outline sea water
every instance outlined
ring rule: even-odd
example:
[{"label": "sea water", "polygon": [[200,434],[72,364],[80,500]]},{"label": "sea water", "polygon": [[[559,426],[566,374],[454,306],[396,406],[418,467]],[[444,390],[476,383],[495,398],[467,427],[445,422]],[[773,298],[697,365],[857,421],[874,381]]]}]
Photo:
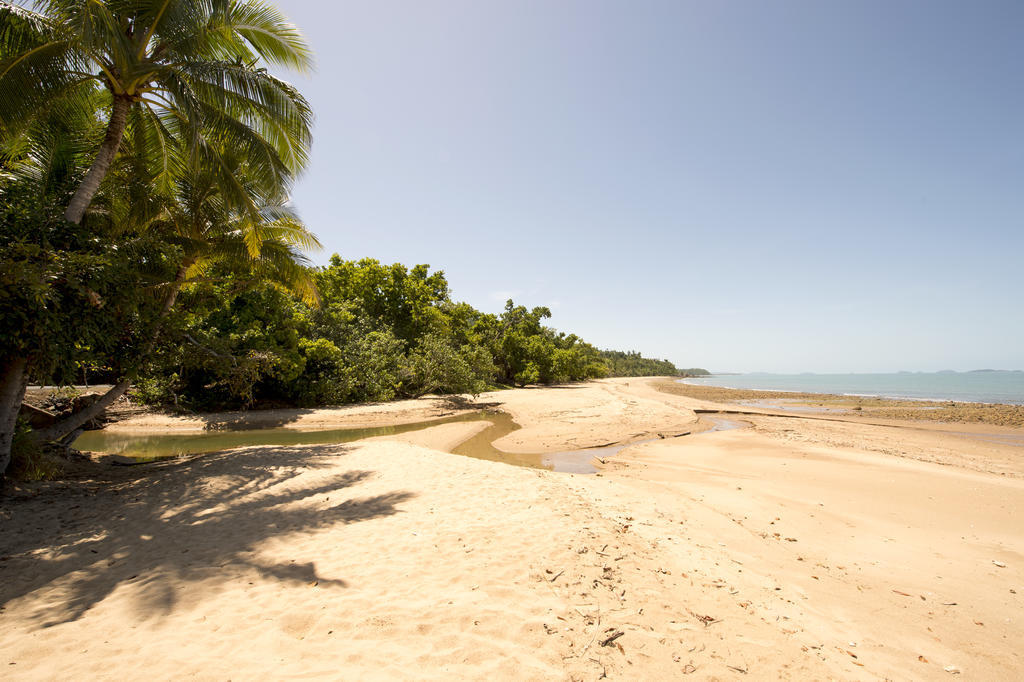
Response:
[{"label": "sea water", "polygon": [[969,372],[903,372],[884,374],[774,374],[760,373],[721,375],[683,379],[683,383],[742,389],[835,394],[895,398],[990,403],[1024,404],[1024,371],[1004,371],[980,370]]}]

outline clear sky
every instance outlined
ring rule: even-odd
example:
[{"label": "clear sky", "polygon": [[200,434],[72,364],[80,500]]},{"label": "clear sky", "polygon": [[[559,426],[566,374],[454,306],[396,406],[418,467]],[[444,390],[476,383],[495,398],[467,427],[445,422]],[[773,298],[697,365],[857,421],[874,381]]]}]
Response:
[{"label": "clear sky", "polygon": [[843,372],[1024,367],[1024,2],[920,0],[777,1],[521,0],[345,1],[275,0],[310,38],[319,67],[312,78],[291,78],[311,100],[318,118],[311,166],[296,188],[293,201],[326,248],[313,259],[369,257],[444,269],[456,298],[497,313],[509,295],[521,304],[551,306],[553,326],[578,334],[600,347],[625,349],[719,371]]}]

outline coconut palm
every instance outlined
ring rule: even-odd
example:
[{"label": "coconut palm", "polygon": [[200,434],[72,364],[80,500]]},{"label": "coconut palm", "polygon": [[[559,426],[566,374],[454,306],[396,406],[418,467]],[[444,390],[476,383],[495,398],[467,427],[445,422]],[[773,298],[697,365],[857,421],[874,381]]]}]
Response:
[{"label": "coconut palm", "polygon": [[[259,64],[280,65],[301,71],[312,68],[311,53],[300,33],[278,10],[258,0],[38,0],[29,7],[0,1],[0,134],[10,139],[41,113],[90,100],[97,88],[105,94],[106,131],[89,167],[68,204],[64,218],[79,224],[116,156],[132,111],[139,113],[136,124],[149,130],[147,139],[164,162],[159,181],[169,187],[174,170],[175,149],[187,148],[191,158],[202,158],[211,169],[219,169],[221,185],[230,189],[232,182],[218,155],[225,146],[246,154],[252,173],[264,187],[285,186],[307,161],[312,113],[306,101],[291,85],[271,75]],[[235,188],[240,200],[245,191]]]},{"label": "coconut palm", "polygon": [[[291,181],[307,162],[312,111],[294,87],[268,73],[260,64],[280,65],[302,71],[312,68],[311,54],[300,33],[276,9],[258,0],[44,0],[15,4],[0,0],[0,158],[6,186],[29,187],[43,197],[44,182],[64,171],[75,174],[64,217],[75,225],[81,223],[117,156],[130,124],[129,137],[152,162],[140,195],[181,198],[180,179],[202,167],[218,188],[218,197],[235,228],[219,245],[225,258],[232,241],[242,243],[250,271],[301,287],[301,256],[295,247],[311,244],[282,209]],[[22,343],[0,354],[0,465],[10,451],[10,437],[34,354]],[[166,290],[148,346],[155,345],[161,323],[191,272],[215,260],[213,249],[196,258]],[[54,120],[94,120],[98,112],[106,130],[77,138],[51,135]],[[244,183],[235,174],[239,167],[225,158],[225,149],[244,159]],[[117,192],[107,192],[106,218],[113,216]],[[91,152],[83,165],[82,151]]]},{"label": "coconut palm", "polygon": [[222,183],[224,173],[194,159],[182,162],[169,194],[152,193],[152,179],[159,174],[159,159],[153,159],[142,128],[130,127],[121,161],[114,169],[90,221],[107,224],[107,233],[156,234],[179,254],[172,277],[154,285],[155,312],[134,349],[121,361],[125,366],[122,379],[100,399],[81,412],[36,433],[45,440],[61,440],[98,415],[125,392],[157,345],[163,326],[183,287],[209,280],[211,271],[231,272],[234,279],[244,282],[269,282],[297,294],[311,304],[319,298],[303,250],[320,248],[319,242],[287,204],[266,201],[260,175],[241,151],[225,145],[218,149],[218,159],[234,180],[227,188]]},{"label": "coconut palm", "polygon": [[130,262],[128,254],[112,252],[110,244],[97,238],[88,228],[64,222],[60,209],[75,190],[83,163],[87,165],[103,131],[88,107],[75,106],[38,115],[18,137],[1,140],[0,151],[0,300],[0,477],[5,469],[26,384],[30,376],[65,374],[73,364],[74,346],[80,341],[87,344],[104,334],[97,335],[97,310],[89,298],[92,291],[78,285],[84,279],[110,281],[111,265]]}]

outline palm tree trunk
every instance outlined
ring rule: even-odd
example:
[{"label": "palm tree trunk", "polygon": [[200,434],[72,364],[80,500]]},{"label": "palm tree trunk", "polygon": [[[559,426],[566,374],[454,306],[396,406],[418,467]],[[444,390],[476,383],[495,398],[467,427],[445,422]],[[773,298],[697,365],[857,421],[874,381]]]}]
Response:
[{"label": "palm tree trunk", "polygon": [[111,405],[127,391],[142,364],[155,348],[164,323],[174,304],[192,261],[188,261],[180,267],[175,279],[171,284],[145,346],[137,356],[133,367],[127,372],[125,377],[94,403],[50,426],[36,431],[36,435],[43,441],[61,441],[93,419],[99,417],[105,409]]},{"label": "palm tree trunk", "polygon": [[11,460],[11,451],[17,419],[24,396],[28,378],[27,367],[27,359],[23,357],[9,357],[4,360],[0,376],[0,478],[1,480]]},{"label": "palm tree trunk", "polygon": [[127,97],[114,95],[111,115],[103,142],[96,157],[82,182],[69,203],[64,215],[66,220],[79,225],[88,207],[107,173],[120,145],[127,123],[127,116],[132,102]]}]

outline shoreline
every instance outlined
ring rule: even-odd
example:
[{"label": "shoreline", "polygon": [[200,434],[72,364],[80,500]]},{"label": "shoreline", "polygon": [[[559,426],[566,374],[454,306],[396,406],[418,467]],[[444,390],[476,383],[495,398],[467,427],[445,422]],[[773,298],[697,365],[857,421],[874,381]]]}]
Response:
[{"label": "shoreline", "polygon": [[905,402],[938,403],[953,403],[967,405],[989,405],[1013,407],[1024,407],[1024,399],[1019,402],[1008,402],[973,400],[945,397],[929,397],[879,393],[835,392],[816,392],[797,389],[789,389],[773,388],[769,389],[714,385],[701,383],[692,383],[701,379],[714,378],[716,374],[709,377],[682,377],[678,379],[678,383],[690,386],[739,391],[749,391],[762,393],[795,394],[802,396],[828,396],[875,399]]},{"label": "shoreline", "polygon": [[747,405],[751,401],[787,401],[800,405],[814,405],[835,409],[849,415],[859,413],[863,416],[871,415],[887,419],[944,423],[983,424],[1019,428],[1024,426],[1024,405],[924,399],[904,399],[831,393],[815,393],[791,391],[741,389],[693,384],[671,380],[660,380],[661,390],[690,398],[724,404]]},{"label": "shoreline", "polygon": [[[723,679],[948,679],[950,666],[972,679],[1015,679],[1024,673],[1024,656],[1015,645],[1024,637],[1024,533],[1014,511],[1024,507],[1024,466],[1020,448],[968,439],[921,422],[893,426],[764,411],[742,416],[746,428],[631,444],[587,476],[525,468],[441,452],[481,431],[480,422],[446,423],[403,434],[337,445],[252,446],[138,467],[94,467],[74,479],[37,484],[17,496],[0,499],[0,624],[5,634],[5,672],[12,679],[171,677],[226,678],[337,677],[545,679],[673,679],[685,675]],[[558,388],[505,391],[497,398],[521,427],[504,438],[521,447],[567,447],[632,438],[699,418],[695,410],[724,405],[658,390],[658,379],[616,379]],[[398,420],[425,408],[414,403],[391,415]]]}]

